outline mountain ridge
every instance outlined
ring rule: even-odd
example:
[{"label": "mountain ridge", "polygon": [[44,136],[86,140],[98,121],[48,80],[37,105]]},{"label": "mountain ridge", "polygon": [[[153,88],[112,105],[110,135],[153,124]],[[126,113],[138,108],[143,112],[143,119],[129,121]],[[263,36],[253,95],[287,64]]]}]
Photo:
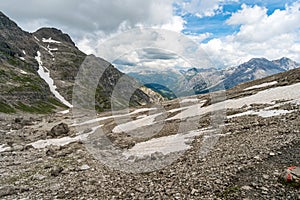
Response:
[{"label": "mountain ridge", "polygon": [[[72,101],[73,88],[77,74],[82,64],[87,57],[87,55],[78,49],[69,35],[56,28],[41,28],[32,33],[24,31],[13,21],[3,13],[1,11],[0,16],[0,84],[1,91],[0,104],[0,112],[4,112],[13,113],[18,111],[42,113],[46,113],[51,112],[57,109],[65,109],[66,105],[55,97],[54,92],[58,93],[68,101]],[[107,110],[111,108],[111,96],[113,88],[121,77],[126,76],[110,64],[105,72],[107,76],[99,77],[100,81],[96,91],[96,111],[102,111]],[[149,96],[137,87],[136,92],[130,100],[130,106],[138,106],[157,101],[157,99],[151,99],[158,96],[149,92]],[[130,77],[127,79],[132,85],[136,80]],[[117,101],[124,102],[121,95]]]},{"label": "mountain ridge", "polygon": [[[255,80],[300,67],[300,64],[286,57],[281,57],[283,58],[271,61],[265,58],[253,58],[248,61],[237,66],[225,68],[226,69],[202,68],[196,68],[196,67],[185,70],[180,70],[178,74],[171,71],[166,70],[164,74],[168,74],[168,77],[161,77],[161,72],[156,73],[153,71],[148,74],[144,72],[142,74],[136,73],[129,73],[127,74],[139,80],[143,83],[153,85],[153,89],[159,92],[159,88],[155,87],[156,84],[162,85],[175,93],[177,97],[196,94],[203,94],[224,89],[229,89],[239,84],[250,81]],[[175,97],[171,95],[169,98],[173,99]]]}]

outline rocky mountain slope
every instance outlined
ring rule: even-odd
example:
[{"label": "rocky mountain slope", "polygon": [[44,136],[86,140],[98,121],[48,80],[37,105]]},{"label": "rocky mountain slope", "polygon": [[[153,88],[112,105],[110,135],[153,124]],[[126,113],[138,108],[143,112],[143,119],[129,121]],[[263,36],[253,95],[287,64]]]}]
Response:
[{"label": "rocky mountain slope", "polygon": [[[32,34],[24,31],[15,23],[2,13],[0,12],[0,86],[1,90],[0,105],[0,112],[11,113],[19,111],[42,113],[46,113],[50,112],[58,107],[72,107],[72,98],[73,88],[77,74],[82,64],[87,56],[77,48],[71,38],[66,34],[61,31],[54,28],[42,28]],[[100,80],[96,92],[96,104],[95,106],[98,111],[108,110],[111,106],[111,102],[110,97],[116,84],[120,78],[126,76],[106,61],[101,61],[98,65],[105,70],[102,77],[99,77]],[[158,100],[151,98],[141,90],[137,88],[129,104],[134,106],[146,104]],[[138,84],[134,79],[128,77],[127,79],[133,87]],[[123,103],[122,96],[119,96],[118,102]],[[127,88],[124,88],[125,93]]]},{"label": "rocky mountain slope", "polygon": [[207,69],[193,68],[185,71],[183,70],[180,71],[168,70],[163,73],[154,71],[143,71],[143,73],[128,73],[128,75],[134,77],[144,83],[148,83],[149,86],[162,94],[167,90],[159,88],[163,86],[167,88],[170,92],[166,93],[166,96],[172,99],[176,96],[178,97],[196,94],[201,94],[216,91],[222,89],[229,89],[241,83],[259,79],[275,74],[300,67],[300,64],[297,63],[288,58],[284,57],[278,60],[270,61],[264,58],[254,58],[238,66],[225,69]]},{"label": "rocky mountain slope", "polygon": [[21,118],[16,115],[2,115],[0,122],[0,163],[1,167],[0,194],[1,199],[20,199],[24,198],[41,199],[285,199],[300,199],[299,185],[284,184],[279,181],[280,174],[290,166],[299,166],[300,124],[300,68],[261,79],[239,85],[227,91],[181,98],[157,104],[122,111],[115,113],[107,112],[96,116],[74,113],[62,113],[40,116],[26,115]]}]

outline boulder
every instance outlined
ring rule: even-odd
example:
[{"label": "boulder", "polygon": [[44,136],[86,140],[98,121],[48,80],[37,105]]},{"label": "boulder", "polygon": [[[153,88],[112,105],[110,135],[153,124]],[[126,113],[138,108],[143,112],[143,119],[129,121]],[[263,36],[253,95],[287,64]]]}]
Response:
[{"label": "boulder", "polygon": [[64,136],[68,134],[70,130],[67,124],[63,123],[61,123],[53,127],[50,131],[48,135],[53,136],[51,137],[55,137]]}]

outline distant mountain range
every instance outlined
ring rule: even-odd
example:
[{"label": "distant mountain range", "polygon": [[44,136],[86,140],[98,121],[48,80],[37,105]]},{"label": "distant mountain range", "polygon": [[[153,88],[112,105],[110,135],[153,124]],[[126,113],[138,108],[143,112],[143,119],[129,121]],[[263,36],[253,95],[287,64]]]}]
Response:
[{"label": "distant mountain range", "polygon": [[[19,111],[38,113],[46,113],[51,112],[58,107],[71,107],[74,82],[81,65],[87,56],[76,47],[70,36],[55,28],[42,28],[33,33],[29,33],[23,30],[14,22],[0,12],[0,87],[1,91],[0,100],[0,112],[11,113]],[[123,74],[112,65],[104,60],[95,58],[98,62],[97,66],[103,70],[103,75],[100,79],[95,93],[95,106],[98,111],[110,109],[111,105],[111,97],[114,87],[121,77],[126,77],[127,83],[122,90],[126,93],[130,89],[135,88],[138,82],[135,79]],[[156,92],[147,89],[137,88],[132,96],[129,105],[136,106],[146,104],[158,100],[162,96],[152,94]],[[121,96],[114,100],[121,104],[128,107],[128,102]]]},{"label": "distant mountain range", "polygon": [[187,70],[176,71],[174,70],[167,70],[163,72],[159,71],[144,71],[141,73],[136,72],[128,73],[128,75],[133,77],[144,83],[149,87],[170,99],[183,96],[187,96],[195,94],[202,94],[223,89],[229,89],[241,83],[242,83],[263,78],[268,76],[300,67],[300,64],[288,58],[284,57],[278,60],[270,61],[264,58],[254,58],[238,66],[219,70],[211,68],[211,69],[194,68]]}]

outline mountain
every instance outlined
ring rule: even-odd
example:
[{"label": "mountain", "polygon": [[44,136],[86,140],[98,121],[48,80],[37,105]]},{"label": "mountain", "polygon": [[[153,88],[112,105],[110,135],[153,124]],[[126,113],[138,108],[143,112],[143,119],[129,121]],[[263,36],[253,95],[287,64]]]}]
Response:
[{"label": "mountain", "polygon": [[[146,83],[156,91],[163,95],[167,89],[169,94],[175,93],[177,97],[187,96],[195,94],[203,94],[224,89],[229,89],[241,83],[242,83],[263,78],[268,76],[300,67],[300,64],[297,63],[288,58],[284,57],[278,60],[270,61],[264,58],[254,58],[238,66],[219,70],[211,68],[206,69],[194,68],[177,72],[176,71],[166,70],[164,73],[158,72],[129,73],[129,75],[139,80],[143,83]],[[157,88],[157,84],[165,87],[164,89]],[[175,97],[171,95],[166,96],[170,99]]]},{"label": "mountain", "polygon": [[[82,64],[88,57],[85,53],[81,52],[75,45],[70,36],[55,28],[42,28],[33,33],[24,32],[19,26],[0,11],[0,86],[1,90],[0,107],[0,112],[15,112],[19,110],[24,111],[41,113],[50,112],[58,107],[71,107],[73,88],[77,74]],[[100,67],[104,68],[103,75],[99,81],[96,91],[96,101],[95,106],[98,111],[110,109],[111,105],[111,97],[114,87],[120,78],[126,76],[109,63],[101,59],[98,59]],[[130,100],[130,105],[136,106],[158,101],[158,99],[151,99],[156,96],[149,93],[149,95],[137,88]],[[132,87],[137,85],[137,81],[132,78],[128,77],[126,79]],[[128,104],[120,95],[117,101],[121,104]],[[129,87],[123,88],[125,93]]]},{"label": "mountain", "polygon": [[300,64],[288,58],[285,57],[281,58],[282,59],[272,61],[273,63],[277,65],[281,68],[286,70],[286,71],[298,68],[300,67]]},{"label": "mountain", "polygon": [[266,77],[275,74],[286,71],[282,67],[275,64],[271,61],[268,60],[264,58],[256,58],[238,66],[233,69],[228,69],[223,72],[225,77],[223,81],[222,82],[224,85],[225,89],[228,89],[233,87],[238,84],[258,79]]}]

